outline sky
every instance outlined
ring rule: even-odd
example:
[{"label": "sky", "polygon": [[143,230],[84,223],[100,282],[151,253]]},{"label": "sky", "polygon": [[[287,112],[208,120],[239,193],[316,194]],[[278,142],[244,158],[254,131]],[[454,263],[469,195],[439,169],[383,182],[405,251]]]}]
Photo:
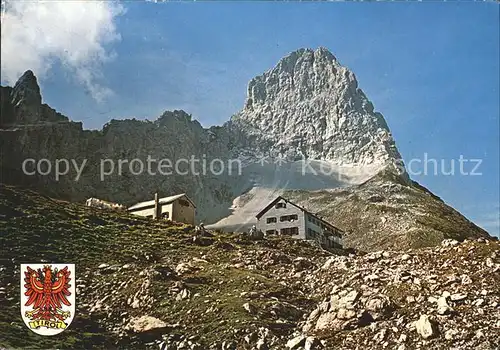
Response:
[{"label": "sky", "polygon": [[165,110],[184,109],[206,127],[223,123],[243,107],[249,80],[274,66],[282,57],[299,48],[324,46],[355,73],[360,86],[386,120],[407,165],[412,159],[434,159],[448,170],[453,162],[458,170],[460,158],[465,160],[462,173],[453,175],[434,174],[430,161],[427,174],[416,174],[424,169],[416,164],[412,178],[428,188],[445,201],[492,234],[499,235],[500,198],[499,175],[499,74],[499,4],[491,2],[260,2],[181,2],[159,3],[136,1],[122,2],[34,1],[6,2],[2,18],[1,85],[12,85],[25,70],[32,69],[39,79],[44,102],[74,120],[83,122],[85,128],[99,129],[110,119],[138,118],[154,120]]}]

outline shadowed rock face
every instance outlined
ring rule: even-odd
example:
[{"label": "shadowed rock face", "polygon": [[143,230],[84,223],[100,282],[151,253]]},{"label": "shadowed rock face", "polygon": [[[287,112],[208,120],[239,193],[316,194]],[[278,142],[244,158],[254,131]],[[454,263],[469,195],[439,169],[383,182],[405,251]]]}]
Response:
[{"label": "shadowed rock face", "polygon": [[[0,161],[3,182],[34,188],[50,195],[75,201],[96,197],[127,205],[152,198],[154,191],[166,195],[183,192],[195,200],[197,207],[197,220],[210,224],[234,214],[233,202],[246,196],[242,203],[250,202],[254,193],[265,193],[270,196],[285,190],[303,191],[305,207],[320,205],[325,211],[325,217],[341,228],[352,233],[349,240],[353,246],[371,249],[401,241],[397,246],[414,245],[408,235],[418,235],[431,227],[433,235],[423,245],[434,244],[445,237],[485,236],[485,232],[455,212],[457,220],[449,220],[446,225],[435,224],[437,218],[450,208],[434,196],[421,197],[427,192],[404,175],[383,176],[372,192],[394,202],[384,222],[380,220],[378,207],[361,218],[360,211],[371,205],[373,196],[356,196],[364,187],[357,187],[369,178],[403,163],[385,120],[360,89],[353,73],[341,65],[327,49],[299,49],[281,60],[274,68],[251,80],[244,108],[223,125],[204,128],[185,111],[167,111],[155,121],[125,120],[111,120],[98,131],[83,130],[81,123],[74,122],[43,103],[36,77],[28,70],[14,86],[1,88]],[[305,159],[362,170],[368,175],[338,182],[335,174],[321,177],[301,173],[298,161]],[[46,176],[26,176],[22,170],[23,161],[27,158],[52,160],[52,166],[57,159],[73,160],[66,175],[56,178],[53,172]],[[161,159],[175,160],[192,158],[199,160],[195,170],[180,166],[181,173],[159,171],[157,161]],[[326,191],[319,203],[313,191],[350,187],[350,195],[332,207],[331,203],[337,196],[334,191]],[[256,165],[260,156],[282,157],[288,165],[281,168],[274,164]],[[143,173],[136,175],[139,169],[126,163],[119,172],[118,159],[139,159],[144,163]],[[227,168],[221,175],[213,175],[208,166],[213,159],[220,159]],[[243,172],[229,174],[227,166],[229,159],[241,160]],[[417,204],[422,206],[427,217],[418,216],[412,208]],[[387,194],[384,189],[393,185],[401,187]],[[252,208],[241,213],[246,217],[255,215]],[[74,164],[83,169],[78,179]],[[363,243],[368,236],[374,237],[369,245]],[[408,193],[395,202],[399,192]],[[148,155],[152,161],[150,172],[148,166]],[[101,178],[102,169],[110,174]],[[422,205],[418,198],[426,198]],[[393,240],[380,237],[398,237]],[[201,168],[204,160],[206,172]]]}]

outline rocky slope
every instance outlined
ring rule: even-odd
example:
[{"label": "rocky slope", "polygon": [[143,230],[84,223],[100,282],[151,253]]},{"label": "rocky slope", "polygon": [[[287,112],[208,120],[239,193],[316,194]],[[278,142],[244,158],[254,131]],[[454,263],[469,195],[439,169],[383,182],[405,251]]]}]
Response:
[{"label": "rocky slope", "polygon": [[[255,78],[249,83],[247,100],[243,109],[222,126],[205,129],[185,111],[166,112],[155,121],[112,120],[99,131],[83,130],[81,123],[75,123],[43,104],[36,78],[31,71],[26,72],[13,87],[1,87],[0,152],[1,181],[41,190],[50,195],[73,201],[82,201],[89,197],[96,197],[128,205],[151,198],[157,190],[164,196],[184,191],[197,202],[197,219],[225,230],[243,230],[253,223],[255,214],[268,202],[290,190],[306,191],[300,196],[303,206],[321,209],[326,218],[344,230],[352,232],[349,241],[355,248],[374,249],[396,242],[398,247],[431,245],[446,237],[460,238],[488,236],[485,231],[474,225],[409,179],[387,124],[358,86],[355,76],[325,48],[301,49],[290,54],[269,71]],[[153,175],[144,170],[139,176],[126,164],[120,174],[117,165],[119,159],[140,159],[146,167],[148,156],[155,160],[168,159],[174,163],[180,159],[221,160],[227,167],[221,175],[188,171],[188,175],[158,173],[157,163],[153,163]],[[56,159],[74,160],[79,165],[86,161],[81,177],[75,182],[77,173],[71,164],[67,174],[58,178],[52,173],[46,176],[26,176],[21,170],[23,161],[28,158],[51,160],[53,165]],[[385,197],[391,204],[386,206],[390,212],[385,221],[379,217],[382,203],[365,213],[362,221],[357,210],[373,206],[373,197]],[[367,187],[361,184],[389,170],[395,175],[381,177],[384,186],[372,186],[368,197],[357,193]],[[101,161],[111,159],[115,165],[113,173],[100,180]],[[240,165],[230,175],[227,166],[229,160],[238,160]],[[334,200],[340,193],[350,193],[344,200]],[[313,201],[318,197],[316,191],[321,191],[322,202]],[[424,233],[419,243],[413,238]],[[379,237],[364,244],[367,237]],[[444,219],[439,215],[453,213]]]},{"label": "rocky slope", "polygon": [[365,251],[371,251],[383,249],[404,249],[425,247],[439,245],[442,240],[448,238],[460,241],[472,237],[487,237],[487,235],[481,235],[476,226],[425,188],[414,182],[409,185],[399,177],[390,171],[383,171],[360,185],[337,189],[314,191],[293,190],[285,191],[284,195],[300,205],[304,205],[310,210],[336,223],[345,230],[344,240],[348,246],[356,247]]},{"label": "rocky slope", "polygon": [[[481,239],[462,242],[447,240],[437,247],[403,251],[384,250],[368,254],[343,252],[329,253],[303,241],[281,238],[250,241],[238,235],[214,232],[204,237],[196,236],[191,227],[154,221],[53,199],[25,189],[0,185],[0,324],[0,348],[120,348],[183,349],[416,349],[497,349],[500,345],[497,335],[500,329],[500,246],[498,241]],[[56,261],[76,264],[77,311],[75,319],[68,329],[56,337],[39,337],[24,325],[19,313],[19,264],[30,261]]]}]

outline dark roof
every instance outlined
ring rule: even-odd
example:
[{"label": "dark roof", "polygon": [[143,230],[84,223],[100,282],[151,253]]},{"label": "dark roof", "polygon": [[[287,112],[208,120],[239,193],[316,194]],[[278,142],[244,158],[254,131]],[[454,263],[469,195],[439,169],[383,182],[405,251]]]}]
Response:
[{"label": "dark roof", "polygon": [[279,196],[271,202],[255,216],[257,217],[255,218],[259,219],[273,206],[278,202],[281,200],[283,200],[315,218],[325,224],[333,227],[339,231],[343,232],[343,231],[332,224],[324,220],[315,214],[300,206],[281,196]]},{"label": "dark roof", "polygon": [[265,213],[266,212],[279,201],[282,200],[284,200],[289,203],[293,205],[302,210],[304,210],[305,209],[289,201],[283,197],[281,196],[279,196],[271,202],[263,209],[256,215],[257,220],[258,219],[260,219]]}]

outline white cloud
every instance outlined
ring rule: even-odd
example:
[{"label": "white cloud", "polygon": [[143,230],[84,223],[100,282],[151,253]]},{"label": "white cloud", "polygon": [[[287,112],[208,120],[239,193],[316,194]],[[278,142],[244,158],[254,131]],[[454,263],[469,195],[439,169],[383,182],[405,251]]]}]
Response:
[{"label": "white cloud", "polygon": [[63,67],[99,101],[112,93],[110,89],[98,83],[102,79],[101,64],[113,58],[113,54],[107,51],[107,45],[120,39],[114,22],[116,17],[124,13],[124,9],[119,3],[110,1],[77,1],[71,0],[53,1],[27,1],[11,0],[3,4],[1,30],[1,68],[2,80],[12,85],[26,70],[31,69],[41,80],[47,74],[54,62],[59,61]]}]

